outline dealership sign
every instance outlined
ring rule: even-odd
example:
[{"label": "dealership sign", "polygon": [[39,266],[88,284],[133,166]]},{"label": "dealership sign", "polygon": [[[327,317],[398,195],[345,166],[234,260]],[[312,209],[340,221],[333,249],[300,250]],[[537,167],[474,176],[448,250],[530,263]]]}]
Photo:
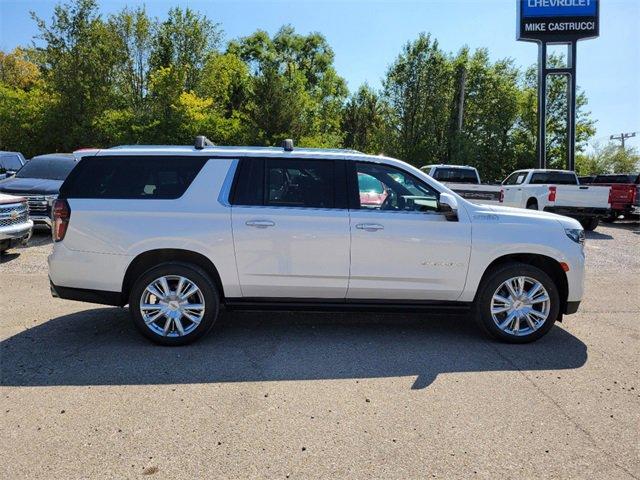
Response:
[{"label": "dealership sign", "polygon": [[599,33],[599,0],[517,0],[518,11],[517,40],[524,40],[550,42],[564,42],[597,37]]}]

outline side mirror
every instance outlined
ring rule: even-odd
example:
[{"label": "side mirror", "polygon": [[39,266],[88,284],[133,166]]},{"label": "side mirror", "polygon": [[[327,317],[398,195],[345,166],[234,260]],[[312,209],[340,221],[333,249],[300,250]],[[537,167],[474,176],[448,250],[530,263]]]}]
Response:
[{"label": "side mirror", "polygon": [[458,221],[458,216],[457,212],[458,210],[458,203],[456,197],[448,193],[444,192],[440,194],[439,203],[439,211],[444,214],[445,218],[449,221]]}]

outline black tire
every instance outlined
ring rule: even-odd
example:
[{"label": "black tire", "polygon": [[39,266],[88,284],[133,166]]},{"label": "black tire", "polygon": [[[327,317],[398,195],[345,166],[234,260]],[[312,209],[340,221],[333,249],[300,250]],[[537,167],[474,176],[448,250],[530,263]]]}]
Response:
[{"label": "black tire", "polygon": [[538,204],[536,199],[529,199],[526,206],[527,209],[538,210]]},{"label": "black tire", "polygon": [[[560,313],[560,298],[558,289],[553,280],[542,270],[531,265],[514,262],[502,265],[490,272],[483,280],[474,304],[474,314],[476,321],[485,333],[501,341],[519,344],[532,342],[544,336],[553,326]],[[549,313],[544,323],[531,333],[520,336],[507,333],[500,329],[493,319],[491,312],[492,297],[498,288],[508,279],[521,276],[529,277],[541,283],[547,291],[550,301]]]},{"label": "black tire", "polygon": [[618,219],[619,215],[619,213],[617,212],[611,212],[611,214],[607,216],[602,218],[602,221],[606,223],[613,223]]},{"label": "black tire", "polygon": [[600,219],[597,217],[593,218],[589,218],[583,219],[580,222],[583,227],[586,231],[592,231],[596,229],[599,224]]},{"label": "black tire", "polygon": [[[173,346],[185,345],[193,342],[207,333],[213,326],[218,316],[220,303],[219,293],[208,274],[200,268],[191,264],[179,262],[167,262],[159,265],[143,273],[136,281],[130,292],[129,301],[129,310],[135,326],[142,334],[152,341],[160,345]],[[204,313],[200,322],[192,331],[180,336],[163,336],[155,332],[146,325],[139,307],[143,295],[147,287],[155,280],[164,276],[179,276],[184,277],[197,286],[200,290],[204,299]]]}]

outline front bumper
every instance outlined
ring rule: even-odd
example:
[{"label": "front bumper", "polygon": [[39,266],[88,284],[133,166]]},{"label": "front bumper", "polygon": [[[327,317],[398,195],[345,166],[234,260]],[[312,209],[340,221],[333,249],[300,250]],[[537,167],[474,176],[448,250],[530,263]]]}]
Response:
[{"label": "front bumper", "polygon": [[5,227],[0,227],[0,241],[5,240],[10,240],[13,242],[21,242],[25,245],[31,236],[33,227],[33,221],[29,220],[30,221],[16,225]]},{"label": "front bumper", "polygon": [[48,216],[38,216],[30,215],[29,218],[37,225],[45,225],[49,227],[50,229],[52,226],[52,221],[50,217]]}]

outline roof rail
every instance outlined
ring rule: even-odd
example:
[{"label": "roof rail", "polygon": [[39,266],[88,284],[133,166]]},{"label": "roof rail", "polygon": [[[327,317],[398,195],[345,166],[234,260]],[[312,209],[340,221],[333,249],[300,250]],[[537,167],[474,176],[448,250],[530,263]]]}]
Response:
[{"label": "roof rail", "polygon": [[196,135],[195,142],[195,146],[194,144],[195,149],[200,150],[208,146],[215,146],[215,144],[205,136],[201,135],[197,136]]},{"label": "roof rail", "polygon": [[293,140],[291,139],[286,139],[282,141],[282,146],[284,150],[284,151],[289,152],[293,151],[294,147]]}]

